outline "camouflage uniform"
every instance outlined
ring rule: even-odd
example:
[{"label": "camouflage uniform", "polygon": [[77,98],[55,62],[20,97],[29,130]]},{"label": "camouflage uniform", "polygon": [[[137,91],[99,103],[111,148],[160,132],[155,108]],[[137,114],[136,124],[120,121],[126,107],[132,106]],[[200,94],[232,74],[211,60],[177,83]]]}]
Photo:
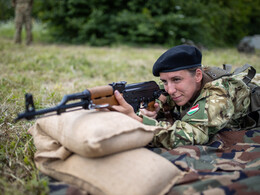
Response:
[{"label": "camouflage uniform", "polygon": [[[154,138],[152,145],[156,147],[164,147],[168,149],[172,149],[178,146],[186,145],[203,144],[207,143],[212,136],[225,127],[229,128],[240,129],[243,121],[242,119],[247,115],[250,102],[250,89],[241,79],[241,75],[227,76],[221,78],[210,82],[205,82],[207,74],[203,74],[204,83],[201,90],[197,95],[195,101],[190,102],[189,106],[186,105],[179,108],[180,113],[182,113],[181,120],[177,120],[172,124],[163,120],[155,120],[146,116],[143,116],[143,123],[149,125],[158,125],[166,128],[165,129],[157,133]],[[168,98],[167,103],[174,110],[174,104],[170,97]]]},{"label": "camouflage uniform", "polygon": [[30,45],[32,41],[32,31],[31,13],[33,2],[33,0],[12,0],[13,5],[15,8],[15,24],[16,30],[14,40],[15,38],[15,43],[21,43],[21,35],[23,23],[25,25],[26,33],[26,45]]}]

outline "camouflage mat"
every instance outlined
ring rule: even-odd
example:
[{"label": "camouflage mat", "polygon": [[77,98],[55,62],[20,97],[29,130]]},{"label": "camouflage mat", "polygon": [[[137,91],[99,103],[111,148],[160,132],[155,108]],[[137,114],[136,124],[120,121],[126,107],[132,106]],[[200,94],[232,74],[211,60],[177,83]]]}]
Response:
[{"label": "camouflage mat", "polygon": [[[168,195],[179,194],[248,194],[260,194],[260,128],[252,130],[245,130],[237,131],[223,130],[216,135],[210,142],[208,145],[204,145],[184,146],[176,148],[170,151],[160,148],[148,148],[166,158],[170,161],[185,173],[185,176],[172,187],[168,194]],[[49,186],[50,188],[50,194],[82,194],[82,192],[73,187],[57,181],[51,181]]]},{"label": "camouflage mat", "polygon": [[154,148],[152,150],[171,161],[174,164],[180,169],[186,173],[183,179],[173,186],[168,194],[217,194],[260,194],[260,127],[259,129],[244,131],[236,131],[224,130],[218,133],[209,144],[205,146],[200,145],[179,147],[170,151],[165,151],[164,149]]}]

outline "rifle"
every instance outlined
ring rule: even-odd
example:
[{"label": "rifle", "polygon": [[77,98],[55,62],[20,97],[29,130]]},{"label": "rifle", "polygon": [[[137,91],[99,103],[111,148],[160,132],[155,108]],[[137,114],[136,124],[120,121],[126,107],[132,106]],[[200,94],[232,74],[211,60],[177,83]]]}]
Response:
[{"label": "rifle", "polygon": [[[79,109],[92,109],[107,108],[113,105],[118,105],[118,103],[114,96],[114,91],[117,90],[122,94],[124,98],[133,108],[136,113],[141,108],[146,108],[151,111],[155,101],[163,92],[156,83],[155,81],[151,81],[129,84],[127,86],[125,81],[120,82],[114,82],[111,84],[104,86],[100,86],[84,90],[83,92],[76,93],[63,96],[62,100],[56,106],[44,109],[36,110],[34,104],[33,99],[33,95],[29,93],[25,93],[25,112],[19,113],[15,121],[19,120],[24,119],[30,120],[35,119],[35,116],[50,113],[59,115],[65,112],[78,110]],[[71,103],[67,103],[71,101],[75,101]],[[70,109],[72,108],[78,108],[76,109]],[[45,117],[50,115],[44,115]]]}]

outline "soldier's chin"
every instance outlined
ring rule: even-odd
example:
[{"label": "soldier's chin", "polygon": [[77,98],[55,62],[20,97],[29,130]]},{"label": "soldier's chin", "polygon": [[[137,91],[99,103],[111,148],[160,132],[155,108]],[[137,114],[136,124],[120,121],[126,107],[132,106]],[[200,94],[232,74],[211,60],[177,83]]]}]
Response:
[{"label": "soldier's chin", "polygon": [[187,102],[188,101],[181,100],[177,101],[179,100],[175,101],[174,99],[175,104],[179,106],[184,106]]}]

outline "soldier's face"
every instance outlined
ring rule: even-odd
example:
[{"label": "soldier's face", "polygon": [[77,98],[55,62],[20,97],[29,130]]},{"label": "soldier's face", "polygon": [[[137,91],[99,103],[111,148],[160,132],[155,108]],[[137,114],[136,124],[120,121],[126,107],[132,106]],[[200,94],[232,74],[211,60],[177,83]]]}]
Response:
[{"label": "soldier's face", "polygon": [[164,72],[160,73],[160,79],[163,83],[166,91],[177,105],[182,106],[186,104],[200,89],[202,77],[202,71],[199,69],[197,69],[195,75],[192,75],[189,71],[185,70],[183,70],[172,72]]}]

